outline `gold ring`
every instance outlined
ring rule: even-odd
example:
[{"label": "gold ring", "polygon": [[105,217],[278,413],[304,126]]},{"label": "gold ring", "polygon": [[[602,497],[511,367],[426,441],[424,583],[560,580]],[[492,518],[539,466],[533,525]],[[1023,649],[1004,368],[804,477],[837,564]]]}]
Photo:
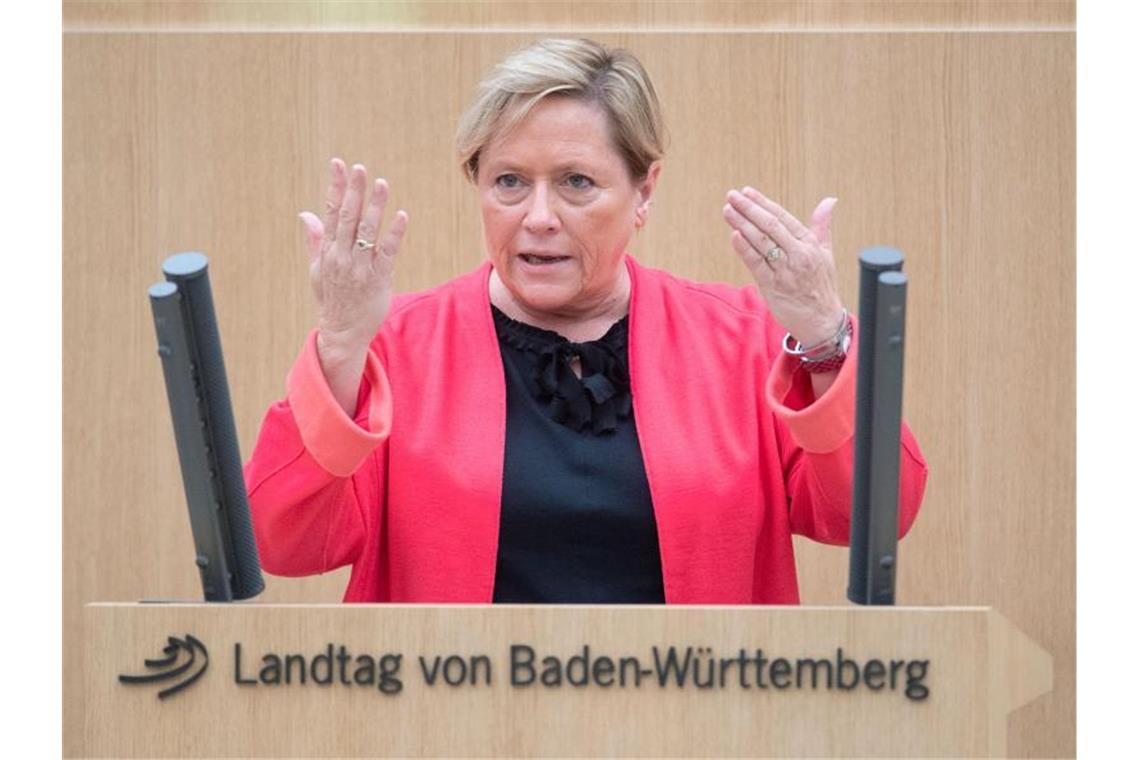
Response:
[{"label": "gold ring", "polygon": [[776,245],[769,249],[763,256],[767,262],[772,263],[778,262],[783,257],[785,253],[780,246]]},{"label": "gold ring", "polygon": [[355,246],[358,251],[363,251],[372,249],[376,248],[376,244],[365,241],[363,238],[357,238],[355,241]]}]

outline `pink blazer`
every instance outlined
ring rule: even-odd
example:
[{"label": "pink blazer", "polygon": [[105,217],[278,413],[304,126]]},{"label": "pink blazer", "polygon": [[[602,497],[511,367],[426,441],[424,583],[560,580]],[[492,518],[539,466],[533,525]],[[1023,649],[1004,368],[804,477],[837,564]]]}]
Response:
[{"label": "pink blazer", "polygon": [[[269,573],[292,576],[320,573],[351,563],[352,571],[344,599],[350,602],[491,602],[495,579],[506,421],[505,378],[488,296],[489,262],[477,270],[432,290],[397,297],[368,357],[355,420],[342,413],[323,379],[312,334],[287,378],[287,398],[269,408],[245,474],[262,562]],[[626,259],[631,279],[629,360],[634,412],[658,529],[666,601],[675,604],[796,604],[799,600],[792,541],[793,532],[833,545],[848,542],[857,340],[833,387],[813,402],[808,378],[779,348],[783,333],[754,289],[694,283]],[[909,530],[921,502],[927,470],[916,441],[904,425],[900,475],[900,537]]]}]

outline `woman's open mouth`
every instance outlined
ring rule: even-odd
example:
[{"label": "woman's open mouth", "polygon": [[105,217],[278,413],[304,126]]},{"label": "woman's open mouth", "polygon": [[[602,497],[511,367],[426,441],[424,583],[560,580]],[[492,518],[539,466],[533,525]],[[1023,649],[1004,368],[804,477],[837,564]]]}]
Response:
[{"label": "woman's open mouth", "polygon": [[540,266],[556,264],[565,261],[569,261],[571,257],[567,256],[563,256],[540,254],[520,254],[519,256],[525,263],[535,266]]}]

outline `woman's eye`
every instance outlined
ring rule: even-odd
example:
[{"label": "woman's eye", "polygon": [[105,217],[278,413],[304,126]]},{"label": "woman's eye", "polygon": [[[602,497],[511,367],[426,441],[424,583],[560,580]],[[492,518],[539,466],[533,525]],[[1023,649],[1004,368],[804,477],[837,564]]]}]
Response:
[{"label": "woman's eye", "polygon": [[504,174],[496,178],[495,182],[498,187],[505,189],[514,189],[520,186],[520,181],[517,175],[511,174]]},{"label": "woman's eye", "polygon": [[567,177],[567,183],[573,188],[577,190],[584,190],[592,188],[594,184],[590,178],[580,174],[573,174]]}]

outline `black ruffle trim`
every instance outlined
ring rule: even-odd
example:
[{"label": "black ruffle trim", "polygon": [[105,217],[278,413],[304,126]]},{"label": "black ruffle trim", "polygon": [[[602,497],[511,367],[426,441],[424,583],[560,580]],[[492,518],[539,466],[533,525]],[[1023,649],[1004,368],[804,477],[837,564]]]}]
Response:
[{"label": "black ruffle trim", "polygon": [[[538,400],[546,404],[550,418],[578,432],[587,427],[595,434],[611,433],[616,430],[618,420],[628,418],[632,411],[627,352],[628,334],[628,316],[617,322],[599,340],[580,343],[572,342],[555,332],[542,329],[512,319],[496,307],[491,306],[499,340],[528,354]],[[582,377],[575,375],[570,362],[576,356],[580,358]]]}]

